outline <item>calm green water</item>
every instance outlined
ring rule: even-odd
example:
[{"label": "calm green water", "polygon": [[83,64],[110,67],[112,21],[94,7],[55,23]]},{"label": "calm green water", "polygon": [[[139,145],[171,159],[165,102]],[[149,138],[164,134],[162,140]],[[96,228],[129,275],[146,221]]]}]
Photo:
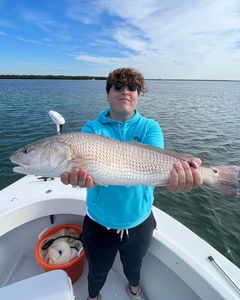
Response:
[{"label": "calm green water", "polygon": [[[235,164],[240,165],[240,82],[172,81],[147,81],[149,92],[140,98],[139,109],[141,113],[158,121],[164,131],[166,148],[200,157],[207,164]],[[85,122],[96,117],[97,113],[107,106],[105,98],[105,81],[69,81],[47,80],[0,80],[0,130],[1,134],[0,145],[0,189],[22,177],[12,173],[12,166],[8,158],[11,152],[18,148],[39,138],[55,134],[55,128],[48,115],[48,110],[56,110],[64,116],[66,121],[64,132],[78,131]],[[215,247],[237,265],[240,266],[240,199],[230,199],[209,188],[204,187],[187,194],[174,194],[163,188],[157,188],[155,192],[155,205],[163,210],[184,224]]]}]

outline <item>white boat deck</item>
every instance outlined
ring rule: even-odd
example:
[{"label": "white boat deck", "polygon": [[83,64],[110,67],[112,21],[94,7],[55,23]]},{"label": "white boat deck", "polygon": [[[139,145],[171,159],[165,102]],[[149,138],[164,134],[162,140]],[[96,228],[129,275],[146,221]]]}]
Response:
[{"label": "white boat deck", "polygon": [[[199,300],[200,298],[177,276],[167,267],[163,264],[159,263],[156,258],[152,254],[148,254],[144,262],[143,269],[144,275],[142,285],[146,293],[150,300],[159,300],[163,299],[176,300],[182,299],[187,300]],[[125,289],[127,282],[122,272],[119,272],[120,262],[118,256],[113,268],[110,272],[108,276],[107,280],[101,292],[104,300],[130,300],[126,293]],[[79,300],[86,300],[87,296],[87,277],[87,265],[84,271],[83,278],[80,278],[78,282],[73,285],[75,294]],[[181,298],[178,296],[181,295]]]},{"label": "white boat deck", "polygon": [[[157,222],[157,228],[154,232],[152,244],[146,257],[142,269],[142,285],[150,300],[193,300],[197,299],[214,300],[229,300],[240,299],[240,293],[216,268],[207,258],[210,254],[215,258],[234,281],[239,288],[240,284],[240,270],[213,248],[178,222],[154,207],[154,212]],[[46,227],[51,227],[61,224],[67,224],[71,223],[81,225],[85,211],[85,190],[72,188],[59,183],[59,180],[43,182],[38,180],[33,176],[27,176],[0,192],[0,288],[44,272],[35,260],[33,251],[39,235]],[[128,300],[125,290],[126,280],[122,272],[121,264],[117,258],[102,291],[103,300]],[[77,300],[86,300],[87,294],[87,263],[86,263],[83,275],[73,286]],[[55,215],[55,224],[51,225],[49,215]]]},{"label": "white boat deck", "polygon": [[[0,286],[8,285],[34,276],[44,272],[42,268],[35,260],[33,250],[39,234],[42,230],[49,222],[49,217],[45,217],[35,220],[21,226],[1,238],[1,251],[5,245],[11,251],[5,254],[5,262],[1,258],[2,268],[1,266]],[[148,253],[144,261],[142,272],[143,276],[142,284],[146,292],[151,300],[157,300],[164,299],[175,300],[179,299],[190,300],[200,299],[184,281],[182,280],[172,271],[152,254]],[[129,299],[126,293],[125,288],[127,281],[123,274],[119,257],[117,256],[113,267],[109,274],[105,285],[101,293],[104,300],[125,300]],[[84,272],[78,281],[73,285],[74,293],[77,300],[86,300],[87,296],[87,275],[88,269],[87,260],[85,263]],[[79,216],[60,215],[62,216],[56,216],[56,223],[70,223],[79,224]]]}]

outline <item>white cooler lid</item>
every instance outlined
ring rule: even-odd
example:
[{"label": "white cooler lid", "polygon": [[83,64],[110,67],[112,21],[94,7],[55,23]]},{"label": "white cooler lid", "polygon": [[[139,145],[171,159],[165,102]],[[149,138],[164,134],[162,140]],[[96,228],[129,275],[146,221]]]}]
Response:
[{"label": "white cooler lid", "polygon": [[71,300],[75,299],[73,292],[72,284],[70,279],[65,271],[61,270],[54,270],[17,282],[4,287],[0,289],[0,299],[19,300],[66,300]]}]

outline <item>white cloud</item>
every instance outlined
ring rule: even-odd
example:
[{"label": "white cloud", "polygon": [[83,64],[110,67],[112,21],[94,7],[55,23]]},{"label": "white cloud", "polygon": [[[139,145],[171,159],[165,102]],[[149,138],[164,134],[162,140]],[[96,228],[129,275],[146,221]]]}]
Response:
[{"label": "white cloud", "polygon": [[131,6],[128,0],[122,0],[120,5],[116,5],[116,1],[102,0],[101,3],[103,9],[107,9],[112,16],[117,16],[121,21],[111,28],[107,28],[107,34],[112,36],[113,39],[123,47],[136,51],[130,57],[120,61],[127,62],[129,61],[143,69],[149,74],[163,77],[180,78],[219,78],[231,75],[232,79],[240,78],[240,47],[239,43],[240,23],[240,13],[238,0],[203,0],[198,2],[189,0],[181,1],[135,0],[131,1]]},{"label": "white cloud", "polygon": [[[58,16],[53,8],[48,11],[45,4],[38,10],[35,5],[18,6],[15,11],[17,15],[9,21],[0,20],[0,37],[6,33],[8,38],[14,37],[24,42],[40,43],[45,47],[51,47],[52,51],[56,50],[59,55],[63,53],[76,59],[79,63],[83,62],[84,67],[89,63],[92,71],[95,65],[97,70],[117,67],[123,65],[138,68],[149,78],[169,78],[240,79],[240,13],[239,0],[115,0],[66,0],[62,1],[58,11],[62,13]],[[25,22],[23,28],[17,26],[20,19]]]},{"label": "white cloud", "polygon": [[90,1],[69,0],[67,0],[67,10],[66,15],[73,20],[81,22],[85,24],[93,24],[98,23],[99,19],[98,19],[104,7],[101,5],[101,1],[94,0]]},{"label": "white cloud", "polygon": [[[239,2],[235,0],[223,1],[214,0],[210,1],[200,1],[193,3],[195,1],[165,1],[165,7],[158,1],[148,1],[148,11],[140,12],[138,16],[135,11],[126,11],[127,1],[123,1],[122,5],[123,9],[118,11],[111,7],[114,12],[120,14],[121,17],[126,19],[126,22],[141,31],[143,35],[143,39],[149,41],[148,46],[143,52],[139,53],[138,65],[143,67],[149,75],[152,74],[158,77],[160,73],[162,77],[179,78],[209,78],[218,79],[225,78],[240,79],[240,49],[239,45],[240,37],[240,17]],[[134,43],[134,34],[128,38]],[[145,5],[145,1],[140,3]]]},{"label": "white cloud", "polygon": [[35,44],[42,44],[40,41],[29,39],[24,38],[20,36],[16,36],[15,38],[23,42],[25,42]]},{"label": "white cloud", "polygon": [[63,22],[59,21],[57,17],[56,16],[52,17],[50,13],[44,11],[29,9],[30,8],[23,10],[20,12],[20,14],[23,20],[39,28],[44,32],[50,34],[50,33],[55,34],[62,30],[69,30],[68,26]]},{"label": "white cloud", "polygon": [[130,29],[127,27],[120,27],[122,28],[118,28],[114,35],[114,37],[115,41],[116,41],[123,46],[130,49],[134,51],[138,51],[138,52],[146,50],[149,46],[147,42],[142,38],[135,33],[134,30]]},{"label": "white cloud", "polygon": [[80,61],[85,62],[96,64],[105,65],[120,64],[118,63],[124,62],[125,59],[119,58],[110,57],[100,56],[95,56],[80,54],[75,57],[75,59]]},{"label": "white cloud", "polygon": [[[97,26],[99,30],[95,40],[91,39],[84,53],[73,33],[64,34],[64,24],[60,24],[46,15],[28,12],[25,17],[47,32],[55,27],[54,37],[59,41],[71,42],[71,38],[76,41],[74,46],[65,47],[67,53],[79,50],[80,54],[71,54],[76,60],[93,64],[104,66],[124,64],[125,65],[134,65],[141,69],[151,77],[174,78],[216,78],[216,76],[231,76],[231,78],[240,78],[240,54],[239,50],[240,32],[240,21],[238,0],[201,0],[197,1],[191,0],[171,0],[167,1],[151,0],[132,0],[130,4],[129,0],[122,0],[120,4],[111,0],[85,1],[67,0],[66,14],[69,19],[91,26]],[[95,53],[96,48],[99,55]]]}]

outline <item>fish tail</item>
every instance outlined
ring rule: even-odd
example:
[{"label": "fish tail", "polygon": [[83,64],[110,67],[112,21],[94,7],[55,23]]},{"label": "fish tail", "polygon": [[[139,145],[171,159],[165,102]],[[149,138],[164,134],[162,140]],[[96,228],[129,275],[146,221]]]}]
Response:
[{"label": "fish tail", "polygon": [[238,177],[240,170],[238,166],[231,165],[229,166],[215,166],[211,167],[211,169],[214,173],[218,173],[218,179],[214,182],[210,183],[211,187],[212,186],[221,192],[228,196],[236,198],[239,197],[239,184]]}]

